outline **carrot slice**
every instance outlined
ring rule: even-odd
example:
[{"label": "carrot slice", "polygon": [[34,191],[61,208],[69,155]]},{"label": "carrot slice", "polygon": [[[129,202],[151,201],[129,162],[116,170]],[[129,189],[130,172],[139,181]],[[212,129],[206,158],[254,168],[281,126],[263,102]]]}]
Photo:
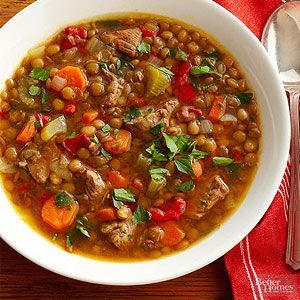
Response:
[{"label": "carrot slice", "polygon": [[85,76],[82,71],[79,67],[70,66],[66,66],[58,71],[56,74],[58,76],[66,79],[67,81],[67,86],[73,87],[77,87],[82,90],[84,90],[85,89],[87,85],[87,81]]},{"label": "carrot slice", "polygon": [[213,102],[212,107],[207,117],[207,118],[213,122],[216,122],[224,115],[226,107],[226,100],[224,96],[218,96],[214,98]]},{"label": "carrot slice", "polygon": [[176,222],[172,221],[170,221],[160,224],[160,226],[163,230],[164,232],[164,236],[161,241],[164,245],[169,246],[173,246],[179,243],[185,236],[185,234],[183,230],[179,228]]},{"label": "carrot slice", "polygon": [[110,133],[110,137],[103,142],[102,143],[103,148],[107,151],[112,154],[121,154],[125,152],[129,151],[131,144],[131,134],[129,131],[121,129],[121,131],[120,129],[115,137],[113,132]]},{"label": "carrot slice", "polygon": [[195,161],[192,165],[192,167],[194,174],[194,180],[196,183],[200,181],[199,180],[201,176],[203,173],[204,164],[200,159],[199,161]]},{"label": "carrot slice", "polygon": [[69,228],[72,224],[77,214],[79,207],[78,208],[78,204],[75,200],[73,203],[62,208],[57,207],[55,201],[55,197],[50,198],[52,199],[47,200],[44,204],[42,208],[41,214],[43,221],[56,230],[60,232],[65,230]]},{"label": "carrot slice", "polygon": [[16,138],[16,141],[22,143],[26,143],[31,140],[34,136],[36,132],[35,123],[35,119],[32,115],[29,119],[29,120],[22,129],[21,131]]},{"label": "carrot slice", "polygon": [[112,208],[106,208],[99,210],[98,213],[99,218],[103,221],[112,221],[117,219],[117,214],[116,209]]},{"label": "carrot slice", "polygon": [[129,180],[123,176],[120,172],[116,171],[108,171],[107,176],[108,179],[113,186],[113,187],[120,188],[124,188],[128,187],[129,183]]},{"label": "carrot slice", "polygon": [[98,116],[99,112],[95,110],[92,110],[88,111],[83,114],[82,121],[85,124],[89,124],[93,122]]}]

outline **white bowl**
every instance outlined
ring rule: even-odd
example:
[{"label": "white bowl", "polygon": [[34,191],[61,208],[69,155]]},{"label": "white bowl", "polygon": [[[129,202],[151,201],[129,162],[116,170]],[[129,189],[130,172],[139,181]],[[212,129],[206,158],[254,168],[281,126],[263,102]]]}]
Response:
[{"label": "white bowl", "polygon": [[1,189],[0,192],[0,235],[13,248],[32,261],[52,271],[68,277],[88,282],[115,285],[133,285],[151,283],[167,280],[189,273],[210,263],[226,253],[247,235],[260,220],[271,203],[279,186],[287,162],[290,138],[290,126],[287,100],[277,72],[263,47],[255,36],[236,18],[223,8],[210,0],[175,1],[171,0],[112,0],[108,1],[92,0],[40,0],[31,5],[9,21],[0,31],[0,90],[6,78],[9,78],[28,50],[36,44],[42,42],[65,25],[109,13],[120,12],[149,12],[177,18],[205,30],[219,41],[236,57],[245,73],[248,81],[256,93],[261,113],[263,132],[261,162],[257,175],[245,199],[239,208],[221,227],[203,241],[178,254],[151,261],[128,263],[98,261],[67,253],[42,237],[25,223],[15,211]]}]

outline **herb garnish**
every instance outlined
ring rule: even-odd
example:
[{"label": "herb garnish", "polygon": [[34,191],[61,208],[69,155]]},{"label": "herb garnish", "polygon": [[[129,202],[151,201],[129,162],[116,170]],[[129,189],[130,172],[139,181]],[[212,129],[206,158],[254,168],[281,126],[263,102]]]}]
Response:
[{"label": "herb garnish", "polygon": [[194,189],[195,185],[193,181],[191,180],[185,182],[184,183],[177,187],[175,188],[179,191],[189,191],[193,189]]},{"label": "herb garnish", "polygon": [[213,157],[213,159],[212,160],[215,165],[222,166],[226,166],[230,165],[233,161],[233,159],[232,158],[222,157]]},{"label": "herb garnish", "polygon": [[169,70],[168,68],[164,67],[159,67],[158,70],[159,70],[166,74],[170,80],[172,77],[173,75],[174,77],[174,73]]},{"label": "herb garnish", "polygon": [[73,132],[69,134],[68,138],[73,138],[77,136],[78,135],[74,130]]},{"label": "herb garnish", "polygon": [[56,241],[57,237],[58,237],[58,233],[54,233],[52,239],[53,242]]},{"label": "herb garnish", "polygon": [[156,135],[160,133],[164,127],[164,124],[162,123],[160,123],[156,125],[150,129],[149,133],[153,135]]},{"label": "herb garnish", "polygon": [[109,72],[110,71],[108,65],[104,62],[98,62],[98,65],[103,69]]},{"label": "herb garnish", "polygon": [[33,68],[29,74],[29,77],[42,81],[46,81],[49,77],[50,75],[50,71],[46,69],[38,68]]},{"label": "herb garnish", "polygon": [[216,50],[210,53],[205,52],[203,53],[207,56],[206,57],[212,60],[216,61],[220,60],[221,56],[221,53],[218,51]]},{"label": "herb garnish", "polygon": [[140,53],[144,53],[146,54],[151,52],[151,45],[143,41],[137,46],[136,50]]},{"label": "herb garnish", "polygon": [[141,114],[141,113],[139,109],[135,107],[131,107],[129,112],[124,116],[124,121],[127,122],[128,122],[142,115]]},{"label": "herb garnish", "polygon": [[40,94],[41,90],[40,87],[33,85],[32,84],[29,88],[29,93],[31,96],[35,96]]},{"label": "herb garnish", "polygon": [[152,168],[154,169],[150,169],[149,171],[151,178],[153,178],[155,180],[160,181],[164,180],[164,176],[161,175],[170,175],[170,173],[168,169],[164,168]]},{"label": "herb garnish", "polygon": [[206,58],[202,63],[201,65],[193,67],[191,70],[191,74],[195,75],[210,74],[214,74],[220,77],[223,75],[216,71],[216,70],[207,60]]},{"label": "herb garnish", "polygon": [[71,195],[65,191],[61,193],[56,195],[55,202],[56,206],[59,208],[63,208],[74,203],[74,201]]},{"label": "herb garnish", "polygon": [[130,192],[125,189],[121,188],[117,189],[116,187],[113,191],[112,196],[114,206],[119,209],[123,204],[123,202],[134,202],[136,201],[134,195]]},{"label": "herb garnish", "polygon": [[225,167],[226,170],[229,174],[231,178],[237,177],[236,176],[238,172],[241,167],[241,165],[237,163],[233,163]]},{"label": "herb garnish", "polygon": [[147,210],[146,210],[142,207],[139,204],[133,214],[133,223],[137,225],[143,222],[150,220],[150,216]]},{"label": "herb garnish", "polygon": [[41,90],[42,96],[41,101],[42,105],[48,100],[48,96],[46,91],[45,88],[42,87]]},{"label": "herb garnish", "polygon": [[120,129],[115,129],[113,132],[115,138],[118,134],[119,130]]},{"label": "herb garnish", "polygon": [[253,98],[254,96],[254,94],[250,92],[246,92],[244,93],[237,93],[231,94],[234,96],[238,98],[242,104],[249,104]]}]

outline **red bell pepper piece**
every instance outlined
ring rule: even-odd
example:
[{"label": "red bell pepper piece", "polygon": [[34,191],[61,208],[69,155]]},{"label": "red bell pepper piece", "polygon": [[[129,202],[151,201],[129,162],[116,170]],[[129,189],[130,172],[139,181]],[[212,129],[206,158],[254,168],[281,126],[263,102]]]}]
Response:
[{"label": "red bell pepper piece", "polygon": [[135,98],[133,100],[129,101],[129,106],[143,107],[144,106],[148,105],[148,100],[142,97],[139,97]]},{"label": "red bell pepper piece", "polygon": [[64,109],[64,113],[68,115],[71,115],[75,113],[77,106],[75,103],[70,103],[66,105]]},{"label": "red bell pepper piece", "polygon": [[92,143],[88,137],[84,134],[81,134],[73,138],[68,138],[64,140],[62,144],[66,150],[67,150],[72,153],[74,153],[81,148],[88,148],[91,143]]},{"label": "red bell pepper piece", "polygon": [[234,161],[240,161],[241,155],[241,151],[238,149],[233,149],[232,153]]},{"label": "red bell pepper piece", "polygon": [[8,119],[8,112],[0,111],[0,119]]},{"label": "red bell pepper piece", "polygon": [[24,192],[25,193],[32,189],[34,187],[30,184],[26,185],[23,185],[17,186],[17,190],[21,192]]},{"label": "red bell pepper piece", "polygon": [[41,129],[50,121],[50,117],[42,113],[38,113],[37,115],[36,113],[36,121],[39,122],[39,126],[40,124],[39,128],[36,129]]},{"label": "red bell pepper piece", "polygon": [[203,114],[201,109],[192,108],[188,108],[188,112],[190,113],[194,113],[197,117],[198,115],[198,117],[203,115]]},{"label": "red bell pepper piece", "polygon": [[153,221],[162,222],[173,220],[179,220],[181,216],[182,216],[186,209],[186,201],[184,200],[180,197],[174,196],[176,197],[173,197],[174,200],[171,205],[164,205],[159,208],[151,208],[147,211],[151,214],[151,218]]},{"label": "red bell pepper piece", "polygon": [[47,201],[53,197],[53,195],[47,192],[44,192],[41,197],[40,200],[43,205],[46,201]]},{"label": "red bell pepper piece", "polygon": [[189,61],[185,61],[180,64],[176,66],[174,66],[171,70],[174,74],[172,86],[173,92],[176,97],[183,103],[184,103],[188,104],[193,102],[196,98],[196,92],[193,86],[190,82],[188,78],[189,73],[192,66],[190,62]]},{"label": "red bell pepper piece", "polygon": [[142,25],[141,24],[140,28],[142,32],[142,36],[145,37],[154,37],[158,34],[156,32],[149,29]]},{"label": "red bell pepper piece", "polygon": [[85,52],[84,43],[86,42],[87,36],[87,31],[84,27],[78,26],[67,26],[63,32],[63,38],[60,45],[61,49],[69,49],[73,47],[77,47],[78,48],[80,52]]}]

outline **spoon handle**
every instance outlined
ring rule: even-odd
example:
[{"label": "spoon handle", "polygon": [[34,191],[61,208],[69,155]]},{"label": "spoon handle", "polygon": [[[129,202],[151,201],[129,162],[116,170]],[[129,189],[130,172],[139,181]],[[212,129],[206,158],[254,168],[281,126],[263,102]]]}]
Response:
[{"label": "spoon handle", "polygon": [[290,94],[290,105],[291,125],[292,129],[291,146],[291,175],[290,198],[289,210],[288,227],[288,233],[286,255],[286,263],[293,267],[296,270],[300,268],[300,165],[300,146],[299,123],[299,92],[291,91]]}]

